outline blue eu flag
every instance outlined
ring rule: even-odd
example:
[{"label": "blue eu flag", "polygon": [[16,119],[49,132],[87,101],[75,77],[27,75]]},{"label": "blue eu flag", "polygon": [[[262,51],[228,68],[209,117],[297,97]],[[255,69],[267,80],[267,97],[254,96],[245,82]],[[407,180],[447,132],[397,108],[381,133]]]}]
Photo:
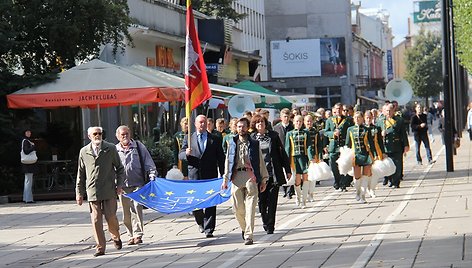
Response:
[{"label": "blue eu flag", "polygon": [[197,209],[201,209],[218,205],[228,200],[231,195],[231,184],[229,181],[227,190],[221,190],[222,178],[218,178],[206,180],[169,180],[162,178],[156,178],[137,191],[124,195],[147,207],[162,213],[170,214],[171,213],[190,212]]}]

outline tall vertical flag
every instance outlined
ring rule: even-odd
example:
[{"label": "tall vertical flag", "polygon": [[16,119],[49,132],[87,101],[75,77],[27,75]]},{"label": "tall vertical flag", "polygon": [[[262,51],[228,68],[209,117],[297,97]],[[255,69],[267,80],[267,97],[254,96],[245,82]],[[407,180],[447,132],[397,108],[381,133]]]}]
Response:
[{"label": "tall vertical flag", "polygon": [[190,118],[191,111],[205,101],[211,98],[212,94],[208,84],[208,80],[206,72],[206,66],[204,62],[199,39],[196,31],[192,9],[191,0],[187,0],[186,29],[186,40],[185,63],[185,74],[186,96],[186,112],[187,118]]}]

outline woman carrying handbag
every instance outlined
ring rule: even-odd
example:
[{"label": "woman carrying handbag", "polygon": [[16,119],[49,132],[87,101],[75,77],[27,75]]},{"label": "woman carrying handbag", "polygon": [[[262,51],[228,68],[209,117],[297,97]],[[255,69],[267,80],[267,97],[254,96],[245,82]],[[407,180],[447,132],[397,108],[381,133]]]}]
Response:
[{"label": "woman carrying handbag", "polygon": [[37,160],[35,146],[31,139],[31,131],[28,129],[24,131],[24,136],[22,140],[21,153],[22,170],[25,175],[24,185],[23,200],[27,204],[31,203],[35,203],[33,196],[32,190],[33,184],[33,173],[36,172],[37,166],[36,162]]}]

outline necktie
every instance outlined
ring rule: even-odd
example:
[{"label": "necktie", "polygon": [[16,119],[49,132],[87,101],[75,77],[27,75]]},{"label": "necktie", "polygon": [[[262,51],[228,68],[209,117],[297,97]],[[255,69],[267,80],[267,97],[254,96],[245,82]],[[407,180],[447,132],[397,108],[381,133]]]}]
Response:
[{"label": "necktie", "polygon": [[99,153],[100,150],[98,146],[95,148],[96,157],[97,155],[98,157]]},{"label": "necktie", "polygon": [[202,134],[198,134],[198,146],[200,150],[201,153],[205,152],[204,151],[204,147],[203,136]]}]

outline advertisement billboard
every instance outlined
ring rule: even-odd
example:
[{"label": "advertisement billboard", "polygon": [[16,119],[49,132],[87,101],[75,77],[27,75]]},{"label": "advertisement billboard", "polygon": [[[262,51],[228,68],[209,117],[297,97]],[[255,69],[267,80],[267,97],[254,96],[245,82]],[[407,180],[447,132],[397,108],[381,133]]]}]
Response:
[{"label": "advertisement billboard", "polygon": [[271,74],[273,78],[300,77],[317,76],[321,76],[320,53],[320,39],[306,39],[292,40],[288,39],[286,40],[270,41],[271,63]]},{"label": "advertisement billboard", "polygon": [[439,0],[434,0],[436,1],[415,1],[414,4],[414,14],[413,12],[414,23],[416,24],[420,23],[439,22],[441,21],[441,5]]},{"label": "advertisement billboard", "polygon": [[346,64],[345,43],[344,38],[323,38],[321,39],[313,39],[283,40],[271,41],[270,45],[271,59],[271,73],[273,78],[305,77],[316,76],[337,76],[346,75]]}]

